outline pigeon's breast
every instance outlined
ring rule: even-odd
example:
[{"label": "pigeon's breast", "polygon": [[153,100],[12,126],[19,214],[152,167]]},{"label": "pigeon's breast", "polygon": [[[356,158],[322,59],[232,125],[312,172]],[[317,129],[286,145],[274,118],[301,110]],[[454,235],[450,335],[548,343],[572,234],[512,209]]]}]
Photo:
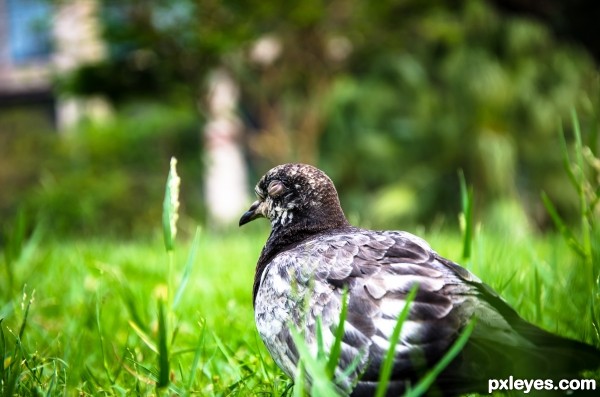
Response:
[{"label": "pigeon's breast", "polygon": [[273,260],[264,271],[256,297],[255,312],[255,321],[260,336],[275,361],[289,376],[293,378],[297,357],[294,357],[295,350],[289,326],[300,323],[302,312],[302,302],[306,294],[306,283],[302,282],[303,277],[298,277],[297,273],[302,272],[295,260],[286,260],[287,255],[280,255]]},{"label": "pigeon's breast", "polygon": [[293,378],[298,360],[298,353],[293,341],[290,329],[295,328],[301,333],[310,350],[315,350],[316,317],[321,317],[326,330],[323,335],[326,348],[333,342],[333,336],[326,327],[338,319],[340,307],[339,295],[333,292],[333,287],[315,278],[314,274],[319,265],[317,248],[308,244],[280,254],[274,258],[264,271],[256,297],[255,312],[255,320],[258,332],[275,361],[289,376]]}]

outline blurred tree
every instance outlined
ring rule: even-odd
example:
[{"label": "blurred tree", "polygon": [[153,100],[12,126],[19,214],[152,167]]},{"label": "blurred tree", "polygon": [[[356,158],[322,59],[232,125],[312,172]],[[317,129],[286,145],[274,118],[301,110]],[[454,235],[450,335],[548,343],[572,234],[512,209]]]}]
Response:
[{"label": "blurred tree", "polygon": [[[201,171],[198,156],[199,141],[197,116],[186,109],[145,102],[140,102],[124,107],[112,120],[101,123],[84,122],[80,125],[76,134],[70,134],[59,140],[54,137],[53,144],[40,148],[33,147],[26,157],[37,162],[43,162],[39,177],[40,183],[22,195],[21,205],[35,214],[51,229],[53,235],[58,236],[69,234],[80,236],[85,235],[104,236],[111,235],[140,237],[150,235],[160,223],[166,173],[170,157],[175,153],[179,159],[178,170],[183,178],[198,179]],[[181,198],[186,213],[198,217],[202,214],[198,201],[198,186],[186,186]]]},{"label": "blurred tree", "polygon": [[569,1],[555,0],[489,0],[501,10],[508,13],[537,18],[560,38],[579,43],[591,53],[597,62],[600,62],[600,43],[597,39],[600,35],[600,28],[597,23],[600,18],[600,3],[592,0],[573,0]]},{"label": "blurred tree", "polygon": [[[461,167],[475,188],[480,207],[488,209],[501,226],[521,228],[526,218],[516,210],[524,203],[535,221],[543,224],[547,219],[539,199],[540,190],[548,191],[566,213],[575,214],[572,193],[566,188],[558,143],[558,127],[574,107],[586,115],[591,138],[597,134],[598,75],[594,65],[585,53],[556,42],[549,31],[540,23],[522,18],[505,18],[483,2],[467,1],[456,7],[405,7],[374,5],[365,15],[380,15],[375,36],[389,37],[384,46],[357,46],[352,58],[351,73],[337,80],[329,99],[327,124],[322,145],[323,161],[338,181],[342,181],[340,188],[349,202],[347,208],[367,214],[377,225],[383,222],[396,224],[401,220],[423,221],[436,212],[456,213],[459,198],[456,170]],[[371,213],[364,211],[365,203],[359,196],[372,192],[366,208],[374,208]],[[403,17],[401,24],[385,23],[386,19],[398,21]]]},{"label": "blurred tree", "polygon": [[118,104],[128,100],[144,97],[154,98],[160,92],[162,100],[197,99],[204,88],[204,78],[213,67],[221,64],[223,55],[237,49],[251,37],[244,15],[250,15],[252,3],[205,0],[186,0],[170,1],[158,0],[126,1],[100,0],[102,7],[101,16],[104,28],[103,35],[109,47],[109,58],[103,62],[85,65],[62,81],[62,87],[65,91],[83,95],[99,93],[105,95]]},{"label": "blurred tree", "polygon": [[203,111],[206,74],[218,65],[229,70],[243,89],[240,110],[248,129],[247,141],[251,163],[261,171],[275,163],[294,160],[319,163],[334,177],[351,213],[360,210],[375,223],[428,220],[437,212],[457,212],[457,169],[462,168],[475,187],[481,205],[502,222],[504,209],[521,208],[511,203],[526,202],[540,222],[543,218],[537,207],[539,190],[545,189],[567,213],[572,199],[565,186],[556,136],[560,121],[573,107],[580,111],[584,124],[598,126],[598,74],[592,61],[584,52],[559,43],[547,27],[524,18],[503,16],[488,3],[471,0],[342,1],[294,0],[290,2],[223,0],[148,0],[140,1],[104,1],[105,36],[112,56],[102,64],[88,65],[63,82],[64,89],[81,94],[106,93],[117,105],[142,96],[187,103]]}]

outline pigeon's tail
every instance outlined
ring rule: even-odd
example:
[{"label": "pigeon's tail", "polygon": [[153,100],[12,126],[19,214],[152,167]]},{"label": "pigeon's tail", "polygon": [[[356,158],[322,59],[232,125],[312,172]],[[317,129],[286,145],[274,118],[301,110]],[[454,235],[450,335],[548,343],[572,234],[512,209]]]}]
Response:
[{"label": "pigeon's tail", "polygon": [[[524,349],[524,354],[531,356],[533,362],[537,367],[529,370],[544,374],[549,378],[561,378],[576,377],[584,371],[595,371],[600,369],[600,350],[590,345],[577,341],[555,335],[541,329],[530,324],[523,322],[524,324],[516,330],[531,342],[535,347]],[[527,357],[524,357],[525,364],[527,364]]]},{"label": "pigeon's tail", "polygon": [[[494,337],[486,332],[474,333],[461,353],[447,368],[437,380],[444,395],[458,395],[468,392],[475,392],[485,393],[489,392],[490,379],[505,380],[511,378],[525,380],[552,380],[555,385],[561,380],[581,379],[590,375],[597,379],[599,372],[591,373],[585,371],[600,371],[600,350],[587,344],[558,336],[543,330],[518,318],[513,318],[511,324],[520,337],[521,343],[516,339],[510,339],[514,343],[507,343]],[[565,393],[552,393],[536,392],[541,395],[562,396]],[[584,390],[571,395],[589,395]],[[596,394],[600,385],[597,384]]]},{"label": "pigeon's tail", "polygon": [[477,326],[467,345],[472,345],[475,358],[480,359],[494,369],[500,366],[507,370],[503,373],[520,377],[543,379],[561,379],[578,378],[583,371],[595,371],[600,370],[600,350],[588,344],[559,336],[544,330],[524,320],[498,296],[484,289],[486,299],[511,327],[513,332],[508,332],[500,327],[488,327],[483,321],[479,323],[482,332],[477,333]]}]

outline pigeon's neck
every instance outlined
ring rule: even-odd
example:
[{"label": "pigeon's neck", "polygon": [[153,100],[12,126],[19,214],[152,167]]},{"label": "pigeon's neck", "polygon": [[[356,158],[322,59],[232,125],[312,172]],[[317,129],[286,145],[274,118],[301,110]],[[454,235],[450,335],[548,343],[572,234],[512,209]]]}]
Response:
[{"label": "pigeon's neck", "polygon": [[255,303],[256,297],[262,276],[269,262],[279,253],[287,249],[290,249],[308,239],[314,237],[323,233],[352,227],[343,215],[337,222],[313,222],[300,225],[294,225],[297,227],[289,227],[277,226],[273,227],[259,258],[256,268],[253,289],[253,304]]}]

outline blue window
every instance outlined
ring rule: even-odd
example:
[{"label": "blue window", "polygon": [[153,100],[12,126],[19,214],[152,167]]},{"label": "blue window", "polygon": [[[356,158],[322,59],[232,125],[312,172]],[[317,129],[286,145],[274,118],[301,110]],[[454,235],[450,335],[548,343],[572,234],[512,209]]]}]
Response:
[{"label": "blue window", "polygon": [[47,0],[7,0],[8,16],[8,38],[11,58],[14,62],[19,63],[40,59],[48,59],[51,49],[50,29],[52,16],[51,2]]}]

